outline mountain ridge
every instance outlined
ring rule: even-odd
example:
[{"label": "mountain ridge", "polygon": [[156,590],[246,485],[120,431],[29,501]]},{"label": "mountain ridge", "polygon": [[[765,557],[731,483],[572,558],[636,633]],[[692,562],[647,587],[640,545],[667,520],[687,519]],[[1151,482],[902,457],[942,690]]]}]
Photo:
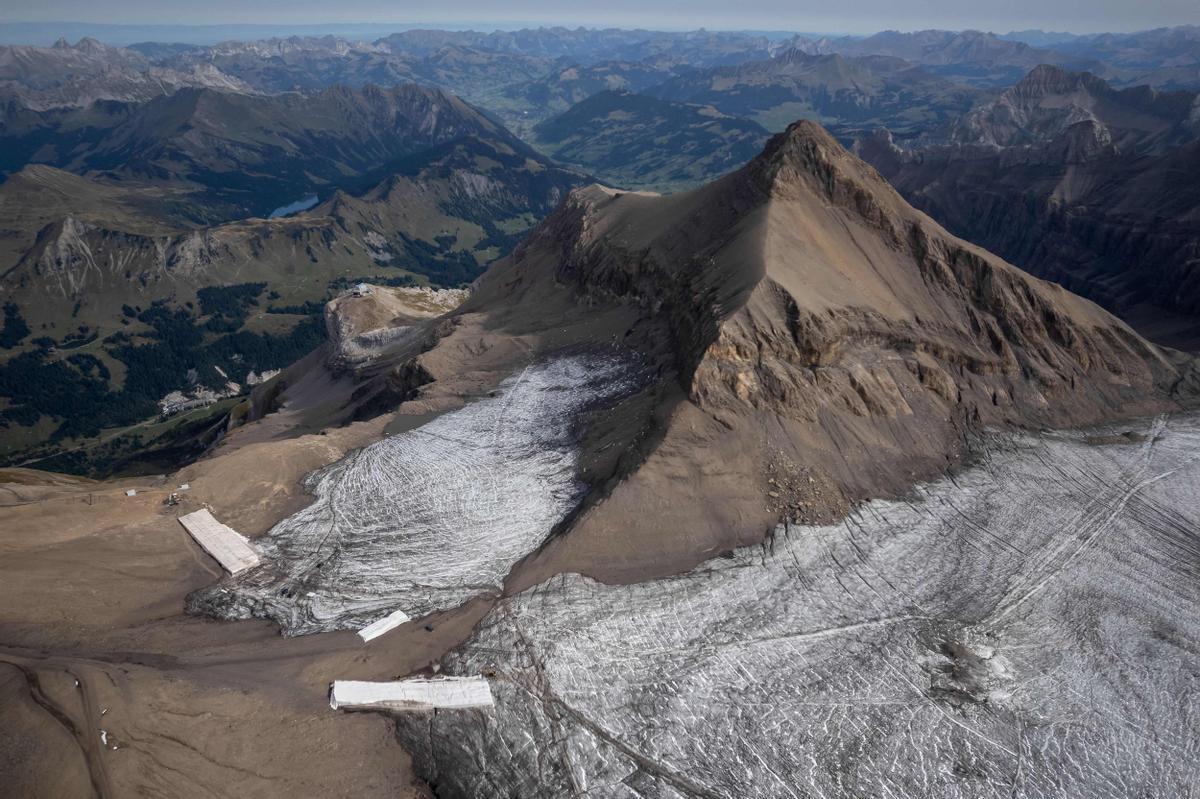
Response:
[{"label": "mountain ridge", "polygon": [[1098,136],[1118,149],[1143,153],[1154,152],[1195,139],[1200,133],[1200,96],[1193,92],[1161,92],[1146,86],[1115,89],[1105,80],[1089,72],[1072,72],[1045,63],[1036,67],[996,99],[971,110],[954,126],[952,137],[954,141],[1002,146],[1031,144],[1063,134],[1073,125],[1089,123],[1097,127]]},{"label": "mountain ridge", "polygon": [[14,98],[30,109],[43,111],[58,108],[85,107],[97,101],[110,100],[133,102],[149,100],[185,87],[208,86],[246,93],[257,93],[249,85],[211,65],[198,64],[180,68],[156,65],[133,50],[108,46],[86,36],[73,46],[61,38],[52,48],[21,45],[0,46],[0,97]]},{"label": "mountain ridge", "polygon": [[[424,353],[371,377],[374,387],[402,397],[414,387],[402,375],[423,374],[414,402],[423,407],[464,390],[463,374],[484,374],[512,358],[605,340],[641,352],[661,382],[640,397],[635,452],[614,463],[597,458],[591,477],[597,487],[566,536],[554,539],[513,584],[519,589],[558,571],[580,570],[603,581],[641,579],[697,563],[708,552],[755,541],[786,512],[812,521],[839,518],[858,498],[893,495],[923,476],[942,472],[968,455],[967,439],[992,426],[1034,427],[1083,424],[1178,406],[1198,390],[1195,361],[1149,344],[1098,306],[1028,275],[952,235],[904,202],[875,170],[855,158],[815,123],[801,122],[775,137],[749,166],[696,190],[668,196],[621,192],[597,186],[578,189],[507,258],[491,268]],[[767,479],[784,480],[797,488],[770,497]],[[664,493],[679,499],[663,507]]]}]

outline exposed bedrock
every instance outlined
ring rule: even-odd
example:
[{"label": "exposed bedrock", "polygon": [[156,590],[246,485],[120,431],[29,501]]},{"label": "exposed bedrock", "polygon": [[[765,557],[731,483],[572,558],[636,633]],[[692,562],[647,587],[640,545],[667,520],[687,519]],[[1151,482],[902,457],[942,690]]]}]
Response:
[{"label": "exposed bedrock", "polygon": [[669,341],[656,360],[679,389],[663,397],[654,444],[639,464],[582,514],[557,548],[517,578],[515,585],[529,585],[561,568],[577,568],[605,579],[625,580],[667,573],[698,562],[708,553],[755,541],[781,519],[833,520],[861,498],[894,495],[919,478],[943,472],[966,457],[969,432],[995,426],[1065,427],[1178,407],[1196,395],[1197,375],[1191,358],[1154,347],[1099,307],[1025,273],[950,234],[911,207],[871,168],[848,153],[817,125],[801,122],[779,136],[747,168],[693,192],[662,197],[592,188],[578,190],[513,255],[483,278],[463,317],[513,319],[531,296],[543,303],[552,282],[571,291],[570,302],[584,314],[615,305],[635,308],[640,318],[623,335],[637,349],[645,341]]},{"label": "exposed bedrock", "polygon": [[330,344],[327,365],[335,373],[360,369],[391,349],[414,333],[416,322],[435,317],[454,309],[469,295],[466,289],[394,288],[361,284],[350,292],[327,303],[324,312],[326,330]]},{"label": "exposed bedrock", "polygon": [[910,153],[895,149],[884,132],[859,143],[858,149],[916,206],[949,228],[1036,275],[1056,282],[1121,314],[1139,303],[1150,303],[1185,315],[1200,316],[1200,246],[1194,221],[1200,195],[1191,177],[1200,163],[1200,146],[1194,143],[1155,155],[1092,151],[1075,157],[1059,151],[1060,142],[1007,150],[975,146],[934,146]]}]

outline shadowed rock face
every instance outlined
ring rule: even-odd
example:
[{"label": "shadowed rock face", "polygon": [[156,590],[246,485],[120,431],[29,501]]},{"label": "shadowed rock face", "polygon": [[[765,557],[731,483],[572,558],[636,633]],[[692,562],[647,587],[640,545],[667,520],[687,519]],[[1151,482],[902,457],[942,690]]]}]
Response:
[{"label": "shadowed rock face", "polygon": [[[913,204],[952,230],[1036,275],[1054,281],[1131,319],[1143,319],[1138,307],[1147,304],[1191,319],[1194,328],[1200,311],[1200,285],[1194,266],[1200,258],[1196,220],[1200,190],[1191,176],[1200,165],[1199,100],[1194,92],[1158,93],[1146,87],[1116,90],[1092,75],[1039,67],[993,102],[974,110],[956,122],[953,144],[932,144],[908,150],[896,146],[886,131],[859,141],[856,152],[878,169]],[[1194,347],[1196,332],[1176,345]]]},{"label": "shadowed rock face", "polygon": [[1200,145],[1194,143],[1160,156],[1137,157],[1081,148],[1064,138],[1056,146],[1010,152],[950,147],[897,155],[876,141],[859,147],[863,156],[877,166],[909,200],[954,231],[998,253],[1036,275],[1052,280],[1121,314],[1146,302],[1193,317],[1200,313],[1200,284],[1193,269],[1200,255],[1194,215],[1200,200],[1195,181],[1186,178],[1200,163]]},{"label": "shadowed rock face", "polygon": [[607,586],[570,574],[499,603],[471,639],[444,660],[450,673],[490,675],[495,714],[457,713],[401,718],[400,736],[440,796],[751,797],[810,796],[1086,797],[1177,796],[1200,779],[1192,742],[1196,739],[1200,544],[1192,498],[1200,489],[1200,422],[1193,416],[1139,423],[1126,436],[1069,434],[992,440],[980,465],[950,479],[918,487],[906,501],[867,503],[838,526],[781,526],[766,544],[737,551],[676,578],[632,586]]}]

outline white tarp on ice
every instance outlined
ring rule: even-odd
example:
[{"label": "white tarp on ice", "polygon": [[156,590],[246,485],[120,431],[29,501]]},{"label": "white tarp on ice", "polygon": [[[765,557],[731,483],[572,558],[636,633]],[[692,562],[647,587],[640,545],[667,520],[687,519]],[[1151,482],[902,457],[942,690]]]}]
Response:
[{"label": "white tarp on ice", "polygon": [[331,708],[403,710],[421,710],[492,707],[493,701],[488,681],[482,677],[417,678],[388,682],[334,681],[330,696]]},{"label": "white tarp on ice", "polygon": [[179,521],[196,542],[225,569],[233,575],[257,565],[260,560],[258,554],[246,538],[231,528],[215,519],[208,509],[202,509],[180,517]]},{"label": "white tarp on ice", "polygon": [[358,633],[363,641],[370,641],[399,626],[410,620],[410,618],[403,610],[398,610],[372,623],[361,629]]}]

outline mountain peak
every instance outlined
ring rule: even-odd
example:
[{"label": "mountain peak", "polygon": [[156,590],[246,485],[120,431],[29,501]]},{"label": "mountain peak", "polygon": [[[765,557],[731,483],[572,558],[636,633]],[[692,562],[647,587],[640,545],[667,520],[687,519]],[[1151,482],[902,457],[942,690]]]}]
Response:
[{"label": "mountain peak", "polygon": [[1040,96],[1070,92],[1080,88],[1092,91],[1109,89],[1108,84],[1100,78],[1087,72],[1072,72],[1050,64],[1040,64],[1032,69],[1011,91],[1018,95],[1029,96]]},{"label": "mountain peak", "polygon": [[753,162],[770,171],[773,179],[785,170],[800,170],[808,172],[815,168],[826,169],[836,160],[840,146],[828,131],[815,122],[804,119],[791,124],[783,131],[770,139],[762,152]]},{"label": "mountain peak", "polygon": [[813,61],[814,56],[800,47],[793,46],[777,54],[774,58],[776,62],[785,64],[790,63],[796,63],[807,64]]},{"label": "mountain peak", "polygon": [[873,168],[850,153],[819,123],[808,120],[799,120],[772,138],[758,157],[746,168],[761,188],[774,197],[793,198],[802,193],[814,193],[835,204],[846,206],[877,220],[881,218],[881,205],[898,207],[903,205],[898,196]]},{"label": "mountain peak", "polygon": [[105,52],[109,49],[103,43],[92,37],[83,37],[74,45],[74,49],[83,52],[91,54],[97,54]]},{"label": "mountain peak", "polygon": [[[1194,368],[1152,348],[1116,319],[1062,289],[1039,281],[951,234],[908,205],[869,167],[856,160],[819,124],[802,120],[770,140],[763,153],[742,170],[692,191],[655,197],[594,188],[577,191],[512,253],[481,277],[463,315],[475,328],[460,327],[421,357],[434,377],[477,341],[478,331],[511,328],[533,338],[542,324],[557,348],[572,340],[596,341],[596,330],[610,330],[646,357],[648,367],[675,380],[660,419],[667,420],[645,470],[624,475],[620,490],[654,500],[666,474],[684,474],[677,457],[732,464],[699,477],[695,497],[747,497],[745,478],[778,453],[862,452],[863,465],[813,460],[816,475],[843,468],[839,484],[859,490],[858,474],[871,481],[914,476],[911,464],[944,469],[946,443],[962,440],[963,430],[1010,424],[1027,427],[1090,423],[1129,413],[1130,402],[1169,403],[1177,385],[1191,390]],[[649,523],[608,498],[589,523],[608,530]],[[654,522],[670,529],[697,529],[708,513],[680,504],[657,512]],[[869,447],[846,448],[840,442],[870,440]],[[741,516],[734,524],[763,524]]]},{"label": "mountain peak", "polygon": [[827,130],[817,122],[806,119],[801,119],[790,124],[783,132],[772,139],[772,144],[768,144],[763,153],[771,151],[774,143],[778,141],[780,146],[790,145],[809,146],[836,146],[837,142]]}]

